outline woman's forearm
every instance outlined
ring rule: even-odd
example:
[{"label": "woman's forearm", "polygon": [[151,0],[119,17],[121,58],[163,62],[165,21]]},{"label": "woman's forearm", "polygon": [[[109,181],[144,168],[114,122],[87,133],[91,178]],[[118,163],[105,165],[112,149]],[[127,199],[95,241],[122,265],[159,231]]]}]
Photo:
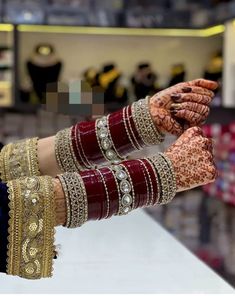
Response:
[{"label": "woman's forearm", "polygon": [[55,176],[59,173],[81,171],[85,169],[90,169],[104,163],[124,160],[131,152],[141,149],[146,146],[160,143],[164,138],[162,133],[158,130],[153,121],[149,112],[148,100],[146,99],[135,103],[109,115],[94,121],[78,123],[71,127],[60,131],[54,136],[42,139],[35,138],[26,140],[13,144],[9,144],[3,148],[0,157],[0,172],[3,180],[6,181],[23,176],[38,175],[45,175]]},{"label": "woman's forearm", "polygon": [[54,136],[38,140],[36,138],[21,142],[21,144],[10,144],[4,147],[0,155],[0,173],[3,180],[6,181],[23,176],[29,176],[46,174],[53,176],[62,172],[71,172],[94,168],[106,162],[122,161],[133,151],[141,149],[143,147],[160,143],[164,138],[164,133],[170,133],[176,135],[182,134],[186,126],[194,126],[202,124],[205,120],[209,112],[209,105],[214,95],[213,90],[218,86],[215,82],[200,79],[178,84],[154,95],[153,97],[144,99],[102,118],[95,121],[78,123],[72,127],[59,132]]},{"label": "woman's forearm", "polygon": [[50,277],[52,273],[52,263],[56,252],[54,244],[54,227],[61,225],[70,228],[80,227],[89,220],[97,220],[109,218],[115,215],[125,215],[135,209],[142,207],[168,203],[175,196],[176,192],[188,189],[214,181],[217,174],[213,161],[211,141],[204,137],[201,129],[196,127],[186,131],[164,154],[160,154],[145,159],[129,160],[115,165],[79,172],[61,174],[54,178],[47,176],[40,176],[26,177],[10,181],[5,184],[0,182],[0,262],[1,266],[0,271],[30,279],[37,279],[43,277]]},{"label": "woman's forearm", "polygon": [[37,151],[39,168],[41,176],[42,175],[46,175],[55,176],[58,174],[62,173],[60,169],[56,160],[55,151],[55,136],[50,136],[52,137],[43,138],[38,140],[38,149]]},{"label": "woman's forearm", "polygon": [[43,277],[50,277],[52,273],[52,262],[55,255],[54,236],[54,227],[61,225],[71,228],[79,227],[90,220],[106,219],[114,215],[125,215],[136,208],[169,202],[174,196],[176,191],[173,171],[163,155],[150,159],[134,160],[126,161],[121,164],[94,170],[88,170],[78,173],[64,173],[54,178],[46,176],[20,178],[9,182],[7,184],[1,183],[1,199],[0,208],[6,213],[4,218],[1,214],[0,259],[2,266],[1,271],[11,275],[16,275],[30,279],[35,279]]}]

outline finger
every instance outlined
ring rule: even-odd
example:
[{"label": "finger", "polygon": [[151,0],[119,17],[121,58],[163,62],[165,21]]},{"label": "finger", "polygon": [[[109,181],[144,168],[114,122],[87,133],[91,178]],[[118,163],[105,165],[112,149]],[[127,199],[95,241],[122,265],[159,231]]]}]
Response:
[{"label": "finger", "polygon": [[208,151],[204,152],[206,153],[206,157],[209,162],[212,163],[213,163],[213,155]]},{"label": "finger", "polygon": [[194,137],[199,136],[203,134],[202,129],[200,127],[196,126],[195,127],[191,127],[184,132],[181,137],[181,138],[184,137],[188,137],[188,139],[192,138],[196,138]]},{"label": "finger", "polygon": [[191,93],[194,93],[202,95],[208,96],[213,98],[214,96],[214,92],[205,88],[196,86],[192,86],[190,87],[191,89]]},{"label": "finger", "polygon": [[166,127],[167,131],[174,135],[179,136],[183,133],[183,129],[181,125],[173,118],[169,116],[168,115],[165,119],[165,123],[164,124]]},{"label": "finger", "polygon": [[171,113],[175,116],[175,117],[184,119],[189,122],[190,126],[192,126],[197,125],[201,123],[205,120],[207,116],[206,115],[202,115],[198,113],[184,109],[182,110],[176,110]]},{"label": "finger", "polygon": [[159,129],[178,136],[182,134],[183,130],[183,129],[179,123],[175,120],[169,112],[163,109],[153,109],[151,113],[151,116],[155,124]]},{"label": "finger", "polygon": [[193,93],[180,93],[176,94],[172,94],[171,97],[173,100],[174,101],[178,103],[183,102],[193,102],[202,104],[207,105],[209,105],[211,103],[212,99],[212,97],[210,96]]},{"label": "finger", "polygon": [[202,148],[206,150],[206,152],[208,152],[213,158],[213,149],[211,140],[206,138],[203,138],[203,141]]},{"label": "finger", "polygon": [[208,139],[207,137],[207,149],[211,154],[213,157],[213,144],[212,139]]},{"label": "finger", "polygon": [[191,111],[198,113],[207,117],[209,114],[210,109],[209,108],[208,106],[196,103],[189,102],[186,102],[182,103],[172,104],[170,110],[183,110],[183,109]]},{"label": "finger", "polygon": [[205,88],[212,90],[214,90],[218,88],[218,83],[214,81],[203,79],[197,79],[190,81],[187,83],[188,85],[197,86]]},{"label": "finger", "polygon": [[212,165],[208,165],[206,168],[207,173],[210,175],[210,180],[213,181],[218,177],[218,173],[217,169],[213,163]]}]

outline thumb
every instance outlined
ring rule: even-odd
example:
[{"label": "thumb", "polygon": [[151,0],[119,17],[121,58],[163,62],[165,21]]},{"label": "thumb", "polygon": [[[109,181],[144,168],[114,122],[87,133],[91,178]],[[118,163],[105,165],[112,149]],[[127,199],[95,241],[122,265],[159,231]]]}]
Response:
[{"label": "thumb", "polygon": [[203,79],[196,79],[191,81],[190,82],[189,80],[188,85],[201,87],[206,88],[210,90],[214,90],[217,89],[218,85],[218,83],[214,81]]}]

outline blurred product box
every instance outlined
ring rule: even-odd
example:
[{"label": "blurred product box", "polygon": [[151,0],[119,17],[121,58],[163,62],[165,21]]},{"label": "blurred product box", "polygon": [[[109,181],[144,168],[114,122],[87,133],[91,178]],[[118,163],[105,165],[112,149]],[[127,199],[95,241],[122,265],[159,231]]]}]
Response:
[{"label": "blurred product box", "polygon": [[0,107],[7,107],[12,105],[12,87],[10,82],[6,81],[0,81]]}]

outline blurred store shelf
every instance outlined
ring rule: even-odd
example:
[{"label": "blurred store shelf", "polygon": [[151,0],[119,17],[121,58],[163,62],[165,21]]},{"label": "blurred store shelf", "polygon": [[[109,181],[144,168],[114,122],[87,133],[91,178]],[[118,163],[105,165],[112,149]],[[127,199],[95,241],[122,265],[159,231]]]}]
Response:
[{"label": "blurred store shelf", "polygon": [[205,1],[207,0],[193,1],[188,0],[176,1],[171,0],[165,1],[156,1],[152,0],[144,1],[134,1],[114,0],[110,1],[104,0],[88,0],[84,1],[74,0],[61,1],[49,0],[28,1],[23,0],[19,1],[11,0],[0,0],[0,21],[9,23],[20,24],[38,24],[84,26],[115,27],[158,28],[204,28],[215,24],[222,23],[227,20],[235,17],[235,1]]}]

